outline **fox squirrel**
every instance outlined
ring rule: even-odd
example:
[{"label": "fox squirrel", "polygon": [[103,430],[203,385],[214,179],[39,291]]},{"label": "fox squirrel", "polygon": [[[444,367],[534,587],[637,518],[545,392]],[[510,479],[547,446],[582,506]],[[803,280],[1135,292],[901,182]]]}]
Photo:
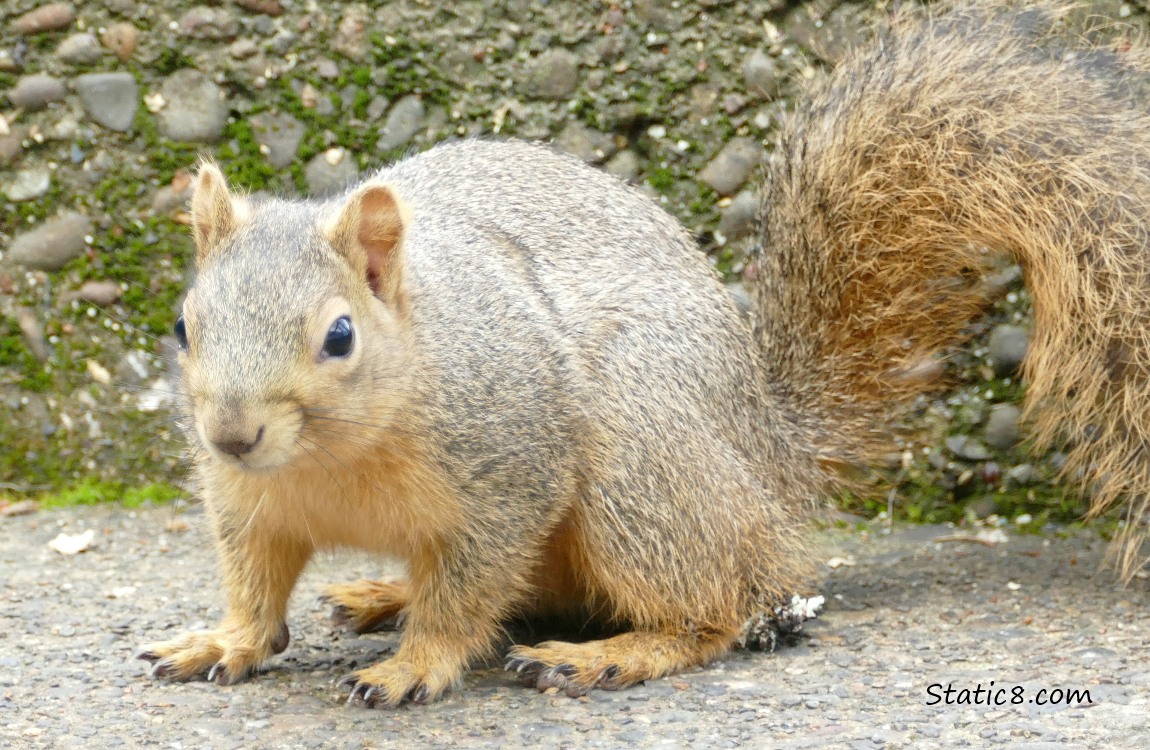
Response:
[{"label": "fox squirrel", "polygon": [[[640,192],[543,146],[464,140],[406,159],[329,201],[254,200],[233,194],[210,162],[198,172],[191,214],[199,272],[176,327],[197,451],[195,470],[218,543],[230,608],[220,627],[144,648],[155,675],[231,683],[289,644],[285,607],[298,576],[315,550],[345,545],[404,559],[410,573],[404,582],[361,581],[327,590],[339,616],[361,631],[404,614],[402,643],[394,657],[349,675],[350,698],[374,706],[433,700],[458,681],[469,662],[492,654],[502,623],[513,615],[564,615],[613,624],[622,634],[586,643],[548,642],[511,648],[509,664],[538,686],[580,694],[595,687],[617,688],[708,662],[728,650],[748,617],[792,594],[813,571],[802,542],[807,516],[844,481],[838,467],[872,457],[902,407],[929,386],[922,367],[981,310],[985,246],[1010,252],[1023,264],[1034,295],[1035,334],[1026,367],[1039,444],[1070,437],[1069,471],[1083,469],[1098,510],[1125,496],[1142,512],[1150,489],[1150,254],[1150,117],[1132,95],[1129,75],[1150,69],[1145,49],[1106,50],[1054,37],[1061,11],[1054,5],[984,5],[927,16],[896,18],[877,43],[840,66],[790,119],[767,177],[755,274],[756,323],[748,326],[686,231]],[[1130,537],[1125,561],[1129,573],[1139,541]]]}]

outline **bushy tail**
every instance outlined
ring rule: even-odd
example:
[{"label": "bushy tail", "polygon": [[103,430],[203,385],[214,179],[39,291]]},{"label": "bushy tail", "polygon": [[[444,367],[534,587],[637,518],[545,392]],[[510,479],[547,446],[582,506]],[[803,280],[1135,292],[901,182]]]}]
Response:
[{"label": "bushy tail", "polygon": [[[1040,450],[1059,440],[1072,444],[1066,471],[1090,483],[1095,513],[1125,498],[1137,516],[1150,510],[1150,99],[1148,50],[1130,42],[1091,43],[1085,34],[1070,38],[1063,26],[1066,7],[1045,2],[1008,5],[998,2],[893,22],[873,46],[839,67],[789,123],[766,183],[761,254],[757,261],[758,330],[769,376],[810,423],[828,459],[855,462],[890,444],[887,431],[898,410],[921,392],[935,352],[956,341],[986,301],[981,281],[989,250],[1009,252],[1021,263],[1032,294],[1034,329],[1023,373],[1029,384],[1027,411]],[[1116,550],[1123,574],[1135,572],[1141,538],[1131,523]]]}]

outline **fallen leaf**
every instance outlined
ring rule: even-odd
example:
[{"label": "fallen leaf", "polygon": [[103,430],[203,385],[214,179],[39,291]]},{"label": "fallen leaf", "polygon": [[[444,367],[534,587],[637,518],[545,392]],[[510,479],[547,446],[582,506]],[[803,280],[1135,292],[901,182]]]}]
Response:
[{"label": "fallen leaf", "polygon": [[73,555],[87,550],[93,539],[95,532],[90,529],[80,534],[72,535],[61,533],[49,543],[49,547],[58,552],[65,555]]}]

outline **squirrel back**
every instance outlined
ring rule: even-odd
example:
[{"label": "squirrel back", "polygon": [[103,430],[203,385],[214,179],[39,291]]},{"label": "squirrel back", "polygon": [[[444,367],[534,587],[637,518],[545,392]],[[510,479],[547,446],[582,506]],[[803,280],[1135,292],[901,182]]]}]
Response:
[{"label": "squirrel back", "polygon": [[[824,459],[855,464],[890,445],[885,436],[909,401],[928,386],[934,355],[959,339],[987,301],[982,280],[990,251],[1010,254],[1021,264],[1033,301],[1033,335],[1022,371],[1028,386],[1026,411],[1038,450],[1066,440],[1072,444],[1064,475],[1084,477],[1097,513],[1126,498],[1135,519],[1150,509],[1150,190],[1150,113],[1139,93],[1150,75],[1150,56],[1144,47],[1113,39],[1107,49],[1064,33],[1065,6],[1053,3],[1016,4],[993,2],[898,18],[871,44],[819,84],[788,123],[766,180],[755,290],[764,367],[816,434]],[[1140,540],[1131,522],[1114,548],[1124,575],[1135,571]]]}]

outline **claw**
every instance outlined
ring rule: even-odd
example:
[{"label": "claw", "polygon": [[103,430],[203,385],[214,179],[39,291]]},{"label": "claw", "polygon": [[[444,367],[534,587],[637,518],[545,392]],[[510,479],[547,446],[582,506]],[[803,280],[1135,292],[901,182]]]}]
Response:
[{"label": "claw", "polygon": [[566,687],[570,684],[567,678],[576,673],[575,667],[569,664],[560,664],[544,670],[539,673],[536,680],[536,686],[539,690],[544,691],[552,687],[561,689]]},{"label": "claw", "polygon": [[218,662],[210,668],[207,678],[207,682],[212,682],[221,687],[228,686],[238,681],[226,665],[221,662]]},{"label": "claw", "polygon": [[355,673],[349,673],[340,679],[336,684],[336,689],[342,689],[353,688],[359,683],[359,679]]},{"label": "claw", "polygon": [[350,610],[343,605],[333,605],[330,618],[334,626],[343,627],[349,625],[351,621]]},{"label": "claw", "polygon": [[337,688],[345,688],[350,687],[350,691],[347,698],[347,704],[351,705],[358,699],[362,701],[367,707],[371,707],[376,703],[374,699],[378,690],[377,686],[372,685],[369,683],[359,681],[359,679],[354,673],[346,676],[337,683]]},{"label": "claw", "polygon": [[280,654],[287,648],[290,642],[290,631],[286,621],[282,621],[279,630],[271,644],[271,649],[274,654]]},{"label": "claw", "polygon": [[146,661],[153,664],[160,659],[159,655],[150,651],[141,649],[134,654],[134,658]]},{"label": "claw", "polygon": [[606,690],[615,690],[619,687],[616,681],[620,673],[620,668],[616,665],[612,664],[607,667],[601,672],[596,681],[596,687]]},{"label": "claw", "polygon": [[406,699],[418,704],[426,704],[430,698],[430,690],[426,685],[421,683],[412,689],[408,691]]},{"label": "claw", "polygon": [[530,676],[534,675],[544,668],[544,664],[535,660],[525,657],[510,657],[505,666],[505,671],[514,671],[521,675]]},{"label": "claw", "polygon": [[561,664],[544,671],[540,676],[555,677],[561,677],[565,678],[571,676],[577,672],[576,668],[570,664]]},{"label": "claw", "polygon": [[174,671],[175,667],[174,663],[167,659],[161,659],[154,662],[151,671],[151,676],[157,678],[164,678],[170,676]]}]

